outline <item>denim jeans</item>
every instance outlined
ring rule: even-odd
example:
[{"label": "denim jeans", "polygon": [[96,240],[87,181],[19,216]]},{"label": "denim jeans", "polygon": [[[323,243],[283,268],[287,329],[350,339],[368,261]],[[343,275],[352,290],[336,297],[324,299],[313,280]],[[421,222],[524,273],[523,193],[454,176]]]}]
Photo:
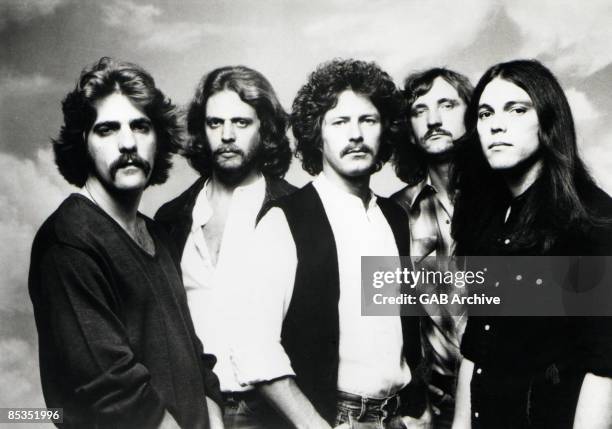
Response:
[{"label": "denim jeans", "polygon": [[383,400],[362,397],[344,392],[338,392],[335,426],[339,425],[343,423],[348,423],[351,429],[401,429],[403,426],[397,417],[400,404],[397,396]]}]

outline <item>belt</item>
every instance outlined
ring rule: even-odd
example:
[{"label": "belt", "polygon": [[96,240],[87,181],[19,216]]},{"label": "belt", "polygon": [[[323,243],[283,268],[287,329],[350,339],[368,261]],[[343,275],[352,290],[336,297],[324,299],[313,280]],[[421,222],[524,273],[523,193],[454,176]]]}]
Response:
[{"label": "belt", "polygon": [[376,398],[363,397],[358,395],[341,391],[337,391],[337,399],[340,400],[353,402],[355,406],[360,406],[362,410],[362,414],[369,410],[374,410],[382,412],[384,417],[389,416],[394,416],[400,408],[401,402],[398,394],[382,399]]}]

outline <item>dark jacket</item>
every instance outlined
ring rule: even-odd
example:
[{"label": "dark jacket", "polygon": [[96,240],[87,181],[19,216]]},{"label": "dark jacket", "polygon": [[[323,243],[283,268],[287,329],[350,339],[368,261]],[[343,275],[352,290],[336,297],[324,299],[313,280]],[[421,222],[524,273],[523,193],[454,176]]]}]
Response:
[{"label": "dark jacket", "polygon": [[[173,243],[173,257],[179,268],[185,244],[193,223],[192,214],[196,199],[208,178],[206,177],[200,177],[195,183],[179,196],[161,206],[155,215],[155,219],[165,230],[170,237]],[[266,190],[263,204],[256,218],[257,223],[269,209],[272,205],[274,201],[295,191],[297,188],[282,179],[269,178],[264,176],[266,183]]]},{"label": "dark jacket", "polygon": [[[475,367],[471,382],[472,428],[571,428],[584,375],[589,372],[602,377],[612,377],[612,317],[492,317],[470,317],[461,346],[462,355],[474,362]],[[521,195],[508,202],[511,208],[506,220],[506,206],[496,210],[484,234],[486,238],[475,243],[461,243],[466,255],[491,255],[503,257],[522,256],[555,256],[566,255],[591,256],[612,254],[612,231],[609,224],[578,227],[573,225],[557,233],[555,245],[547,252],[540,251],[539,243],[527,246],[514,242],[519,221],[525,215],[527,202],[536,190],[535,184]],[[594,185],[586,185],[579,189],[581,200],[592,214],[603,219],[612,219],[612,198]],[[498,276],[492,269],[487,275],[487,281],[508,284],[521,282],[534,284],[536,278],[543,277],[543,284],[551,284],[535,263],[532,270],[520,271],[521,279],[514,272],[509,276]]]}]

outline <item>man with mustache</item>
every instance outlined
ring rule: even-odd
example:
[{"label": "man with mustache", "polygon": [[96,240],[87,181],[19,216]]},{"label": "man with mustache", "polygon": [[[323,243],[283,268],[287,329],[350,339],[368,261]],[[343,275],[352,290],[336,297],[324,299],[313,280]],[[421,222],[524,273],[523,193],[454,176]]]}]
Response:
[{"label": "man with mustache", "polygon": [[[398,144],[395,168],[399,178],[409,184],[391,197],[407,211],[411,235],[411,256],[430,257],[422,261],[422,265],[434,269],[444,269],[442,263],[447,263],[453,252],[454,243],[451,237],[451,222],[453,211],[453,193],[449,183],[449,173],[456,149],[457,142],[465,133],[464,114],[473,89],[468,79],[459,73],[443,68],[435,68],[409,75],[405,81],[404,93],[407,111],[409,141]],[[456,380],[461,359],[460,342],[466,323],[465,309],[457,308],[450,309],[442,306],[430,306],[426,309],[436,314],[422,321],[424,355],[430,370],[428,377],[434,427],[450,428],[453,418]]]},{"label": "man with mustache", "polygon": [[183,286],[167,244],[167,237],[158,225],[137,211],[141,197],[146,186],[163,183],[169,175],[171,149],[179,142],[176,108],[155,85],[153,78],[139,66],[103,58],[82,72],[76,87],[63,101],[64,124],[53,146],[59,171],[68,182],[81,188],[79,192],[69,196],[45,222],[38,232],[33,244],[29,277],[29,288],[38,330],[40,371],[44,396],[48,408],[63,408],[63,427],[136,428],[205,428],[222,426],[218,380],[212,372],[214,357],[204,354],[191,320]]},{"label": "man with mustache", "polygon": [[391,156],[393,132],[391,125],[400,113],[401,98],[392,79],[374,63],[352,60],[334,60],[319,66],[300,90],[293,104],[292,126],[303,168],[316,178],[302,189],[278,201],[257,226],[254,254],[245,268],[252,293],[247,297],[250,311],[245,315],[243,337],[235,356],[240,381],[252,384],[296,427],[321,428],[339,425],[343,427],[404,427],[412,415],[420,415],[424,407],[424,396],[414,395],[420,352],[418,318],[384,317],[365,317],[361,315],[361,257],[368,255],[399,256],[409,253],[409,233],[402,209],[390,200],[375,196],[369,186],[371,177]]},{"label": "man with mustache", "polygon": [[191,164],[202,176],[179,197],[161,207],[156,216],[169,233],[176,247],[175,258],[181,269],[190,309],[198,335],[218,360],[214,371],[219,377],[225,404],[225,425],[229,428],[266,428],[274,425],[274,413],[258,396],[252,386],[240,385],[235,376],[231,355],[237,332],[242,328],[239,323],[240,311],[234,303],[249,288],[249,283],[239,283],[235,279],[242,266],[251,256],[249,245],[258,221],[274,200],[293,191],[294,187],[282,179],[289,166],[291,153],[287,136],[287,117],[271,85],[261,73],[241,65],[216,69],[202,78],[188,112],[187,125],[191,140],[186,152]]},{"label": "man with mustache", "polygon": [[408,212],[411,229],[411,254],[425,256],[429,254],[449,256],[452,252],[453,243],[450,232],[450,225],[453,211],[452,202],[452,191],[449,184],[449,172],[455,151],[456,143],[465,134],[464,113],[473,88],[468,79],[459,73],[443,68],[435,68],[410,75],[405,79],[404,96],[406,103],[409,135],[408,142],[398,145],[395,168],[398,177],[408,185],[392,196]]}]

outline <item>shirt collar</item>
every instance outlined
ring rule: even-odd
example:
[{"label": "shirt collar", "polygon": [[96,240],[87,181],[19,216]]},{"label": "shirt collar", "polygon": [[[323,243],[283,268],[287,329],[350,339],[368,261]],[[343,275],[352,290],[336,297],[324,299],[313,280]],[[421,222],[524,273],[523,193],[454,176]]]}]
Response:
[{"label": "shirt collar", "polygon": [[410,187],[407,187],[405,191],[409,201],[410,209],[411,210],[417,205],[420,200],[432,194],[438,193],[436,189],[432,184],[430,175],[427,172],[425,179]]},{"label": "shirt collar", "polygon": [[[208,178],[196,199],[192,213],[192,230],[200,228],[208,222],[214,213],[214,211],[207,197],[207,190],[211,179]],[[248,192],[259,197],[262,201],[265,194],[266,184],[263,175],[259,174],[256,180],[249,184],[236,187],[232,198],[241,193]]]},{"label": "shirt collar", "polygon": [[[324,199],[337,205],[353,205],[358,204],[363,208],[363,201],[358,197],[346,191],[328,179],[323,172],[313,180],[313,184],[317,190],[321,192]],[[370,210],[377,207],[377,197],[370,189],[370,198],[366,210]]]}]

